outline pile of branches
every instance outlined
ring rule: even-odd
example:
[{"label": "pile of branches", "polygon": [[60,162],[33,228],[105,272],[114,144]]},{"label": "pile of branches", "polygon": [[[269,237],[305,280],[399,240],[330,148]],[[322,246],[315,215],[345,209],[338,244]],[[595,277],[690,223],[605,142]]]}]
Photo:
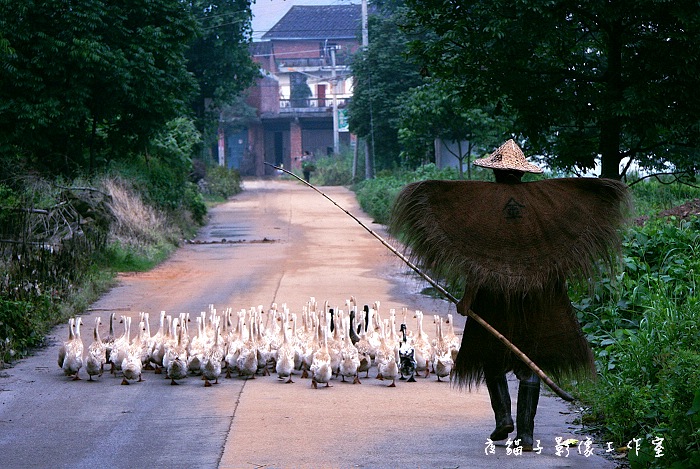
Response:
[{"label": "pile of branches", "polygon": [[28,195],[20,198],[10,206],[1,206],[0,226],[0,271],[4,273],[0,281],[0,296],[9,300],[25,300],[48,293],[53,297],[60,297],[72,287],[89,266],[94,254],[104,247],[112,218],[107,204],[109,196],[95,188],[85,187],[57,187],[55,195],[44,206],[36,206],[35,198]]}]

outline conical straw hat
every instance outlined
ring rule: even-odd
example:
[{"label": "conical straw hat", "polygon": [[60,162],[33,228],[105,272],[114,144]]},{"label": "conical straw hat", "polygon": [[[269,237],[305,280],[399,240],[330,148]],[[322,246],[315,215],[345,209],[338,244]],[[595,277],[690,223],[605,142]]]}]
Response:
[{"label": "conical straw hat", "polygon": [[478,166],[494,169],[512,170],[535,173],[543,173],[542,169],[535,165],[527,162],[525,157],[519,146],[510,138],[508,141],[487,157],[476,160],[472,163]]}]

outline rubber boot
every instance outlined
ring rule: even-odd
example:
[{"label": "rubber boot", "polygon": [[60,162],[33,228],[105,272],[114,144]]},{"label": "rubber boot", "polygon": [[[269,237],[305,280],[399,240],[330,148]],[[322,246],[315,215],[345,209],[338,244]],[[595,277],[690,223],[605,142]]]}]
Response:
[{"label": "rubber boot", "polygon": [[516,441],[520,440],[519,445],[522,446],[523,451],[533,451],[533,441],[534,423],[539,398],[540,386],[540,378],[533,373],[529,378],[520,380],[518,392],[517,411],[516,421],[517,427]]},{"label": "rubber boot", "polygon": [[514,430],[511,408],[511,401],[506,376],[502,374],[494,376],[488,376],[485,381],[489,392],[491,404],[495,416],[496,428],[491,434],[489,438],[493,441],[503,440],[508,438],[508,434]]}]

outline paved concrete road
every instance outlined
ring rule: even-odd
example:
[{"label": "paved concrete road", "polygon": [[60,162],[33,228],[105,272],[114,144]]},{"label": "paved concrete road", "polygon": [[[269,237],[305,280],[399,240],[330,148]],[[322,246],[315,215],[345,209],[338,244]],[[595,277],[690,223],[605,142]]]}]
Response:
[{"label": "paved concrete road", "polygon": [[[56,365],[58,344],[67,334],[65,325],[52,330],[52,345],[0,372],[0,468],[42,467],[51,468],[215,468],[294,467],[439,468],[470,467],[497,468],[616,467],[602,456],[605,446],[595,444],[589,458],[572,448],[568,457],[555,455],[555,437],[586,439],[571,422],[576,416],[564,402],[548,393],[541,399],[536,422],[536,438],[541,440],[542,454],[511,455],[503,445],[497,446],[494,454],[486,454],[486,438],[495,425],[485,388],[469,393],[431,379],[389,387],[373,378],[375,370],[358,385],[334,381],[331,388],[311,389],[309,381],[296,376],[294,384],[285,384],[273,376],[246,380],[234,377],[208,389],[194,376],[175,386],[152,372],[145,374],[145,382],[120,387],[120,379],[105,374],[94,382],[68,380]],[[152,333],[156,331],[159,311],[198,313],[212,304],[221,309],[286,303],[296,311],[312,296],[340,307],[352,294],[363,304],[380,300],[382,311],[405,307],[445,316],[455,310],[448,302],[423,297],[417,293],[424,287],[391,253],[340,210],[309,189],[289,181],[247,181],[243,193],[213,210],[211,223],[197,237],[197,243],[184,246],[171,259],[150,273],[121,275],[119,285],[90,307],[84,318],[83,339],[86,347],[91,341],[91,327],[97,315],[106,323],[111,311],[136,317],[140,311],[150,312]],[[361,214],[352,193],[343,188],[323,188],[332,197],[383,236],[383,230]],[[464,325],[464,318],[457,318],[457,331]]]}]

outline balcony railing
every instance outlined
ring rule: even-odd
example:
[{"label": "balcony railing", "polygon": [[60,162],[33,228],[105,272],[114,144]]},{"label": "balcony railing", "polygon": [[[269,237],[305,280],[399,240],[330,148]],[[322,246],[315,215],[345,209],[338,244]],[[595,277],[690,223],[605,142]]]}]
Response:
[{"label": "balcony railing", "polygon": [[[331,57],[325,58],[293,58],[277,59],[276,62],[278,69],[291,68],[305,68],[332,67]],[[336,65],[337,67],[349,65],[349,60],[346,56],[336,56]]]},{"label": "balcony railing", "polygon": [[[327,97],[325,98],[293,99],[280,99],[280,112],[293,112],[306,109],[310,112],[325,112],[334,105],[332,97]],[[346,105],[350,98],[342,98],[336,98],[338,107],[342,107]]]}]

